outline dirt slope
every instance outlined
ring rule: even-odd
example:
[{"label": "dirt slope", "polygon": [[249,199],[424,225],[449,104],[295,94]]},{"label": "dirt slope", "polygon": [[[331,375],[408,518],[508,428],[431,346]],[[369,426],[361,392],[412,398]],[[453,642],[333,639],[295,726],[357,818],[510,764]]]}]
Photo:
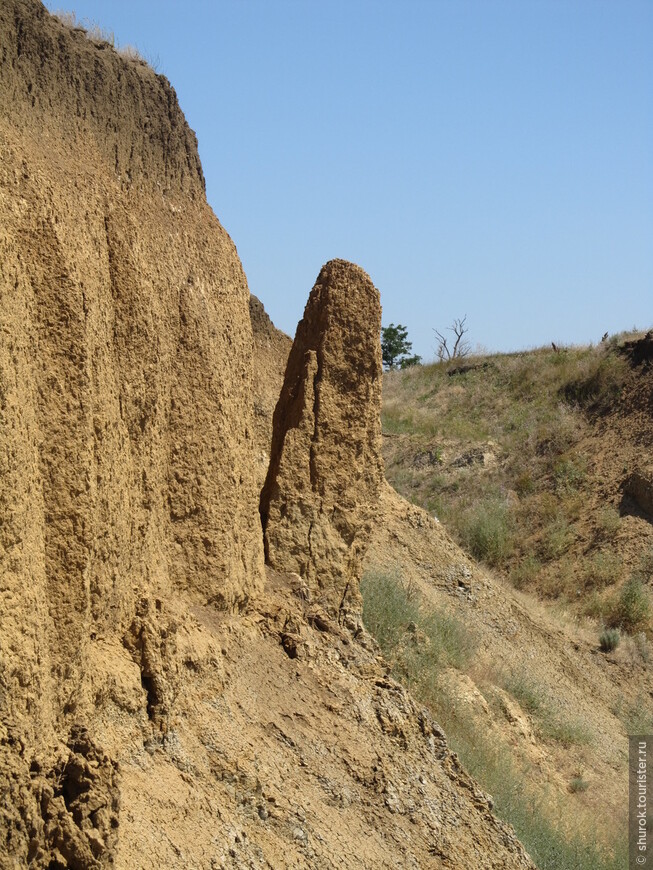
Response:
[{"label": "dirt slope", "polygon": [[239,618],[177,598],[169,610],[165,604],[155,617],[158,625],[174,635],[177,692],[164,739],[148,739],[148,724],[134,679],[129,687],[130,660],[120,648],[107,644],[103,650],[115,675],[125,675],[94,719],[93,733],[120,766],[120,825],[115,862],[118,867],[349,868],[531,867],[511,833],[492,817],[485,799],[451,754],[437,726],[389,676],[367,643],[355,642],[333,622],[304,603],[297,577],[269,574],[264,595]]},{"label": "dirt slope", "polygon": [[[588,458],[591,497],[584,507],[582,543],[588,548],[598,535],[594,520],[605,505],[611,505],[619,512],[621,523],[612,546],[620,555],[627,569],[637,569],[643,554],[653,549],[653,484],[650,479],[653,469],[653,369],[650,361],[632,362],[619,395],[606,413],[591,418],[588,432],[578,446],[579,452]],[[643,340],[635,345],[648,343]],[[653,584],[653,576],[647,579]]]},{"label": "dirt slope", "polygon": [[[528,766],[534,796],[550,794],[547,800],[555,810],[561,799],[567,813],[583,816],[585,829],[598,813],[607,843],[624,833],[627,813],[627,733],[637,726],[627,721],[628,712],[641,723],[653,721],[653,675],[647,661],[631,643],[606,656],[598,651],[597,637],[566,616],[537,605],[533,599],[495,580],[466,557],[438,524],[422,510],[407,503],[387,486],[382,499],[383,524],[379,524],[367,555],[366,568],[373,572],[401,572],[406,583],[419,592],[424,605],[451,614],[463,624],[474,642],[474,657],[469,668],[439,674],[446,706],[484,733],[488,748],[508,746],[516,761]],[[514,690],[520,687],[538,693],[543,703],[549,704],[557,725],[538,734],[539,715],[523,703],[531,697]],[[580,768],[590,787],[584,794],[569,794],[569,784]]]},{"label": "dirt slope", "polygon": [[[471,360],[468,370],[451,376],[437,368],[391,373],[383,383],[387,403],[384,453],[390,476],[407,496],[437,509],[442,522],[386,489],[383,516],[368,552],[367,569],[403,577],[404,587],[419,596],[423,605],[460,621],[475,650],[472,662],[437,675],[436,712],[452,740],[481,734],[486,754],[504,750],[517,766],[535,802],[573,835],[580,834],[608,847],[625,839],[627,815],[627,735],[648,732],[653,723],[650,617],[622,624],[621,644],[609,653],[598,647],[603,624],[620,616],[620,597],[629,577],[638,580],[636,605],[651,599],[653,528],[650,515],[653,380],[648,353],[650,338],[629,343],[615,340],[609,346],[552,353],[546,349],[508,358]],[[504,555],[486,545],[485,552],[494,568],[482,568],[450,541],[446,523],[456,519],[456,498],[492,543],[491,511],[473,513],[476,503],[500,507],[514,523],[504,527],[516,538]],[[543,545],[560,528],[565,540],[534,577],[524,569],[543,560]],[[523,592],[513,589],[507,577],[517,578]]]}]

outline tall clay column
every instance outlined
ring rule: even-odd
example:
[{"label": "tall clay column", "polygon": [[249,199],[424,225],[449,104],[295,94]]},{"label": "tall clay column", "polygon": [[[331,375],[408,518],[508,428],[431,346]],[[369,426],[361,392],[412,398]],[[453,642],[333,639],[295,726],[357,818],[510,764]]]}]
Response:
[{"label": "tall clay column", "polygon": [[380,416],[382,367],[380,343],[381,313],[379,294],[366,273],[360,267],[342,260],[332,260],[322,268],[308,301],[289,356],[283,387],[274,415],[270,465],[261,496],[261,511],[267,563],[277,570],[297,572],[307,580],[312,595],[330,612],[342,617],[346,611],[360,607],[359,584],[362,560],[368,544],[372,522],[376,512],[383,475]]}]

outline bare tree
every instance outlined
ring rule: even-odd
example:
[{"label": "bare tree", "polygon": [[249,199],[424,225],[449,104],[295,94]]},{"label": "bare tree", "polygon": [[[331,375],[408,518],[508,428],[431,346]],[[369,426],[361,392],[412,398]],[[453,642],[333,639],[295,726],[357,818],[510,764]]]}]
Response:
[{"label": "bare tree", "polygon": [[467,314],[461,319],[454,319],[453,325],[447,328],[454,334],[453,346],[449,348],[448,339],[437,330],[433,330],[438,338],[437,355],[438,359],[446,361],[463,358],[469,355],[471,351],[471,347],[468,341],[464,337],[468,331],[466,324],[466,320]]}]

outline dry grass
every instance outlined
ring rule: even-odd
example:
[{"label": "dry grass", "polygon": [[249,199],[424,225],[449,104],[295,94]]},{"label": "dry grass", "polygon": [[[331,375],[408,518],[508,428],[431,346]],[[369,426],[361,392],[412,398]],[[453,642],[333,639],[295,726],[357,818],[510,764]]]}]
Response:
[{"label": "dry grass", "polygon": [[131,44],[120,46],[115,37],[115,33],[96,22],[87,18],[80,19],[74,11],[58,10],[52,13],[65,27],[85,32],[86,36],[91,42],[110,45],[124,58],[138,63],[147,64],[157,71],[159,66],[158,59],[146,58],[137,47]]},{"label": "dry grass", "polygon": [[[610,596],[628,577],[629,569],[615,549],[622,533],[622,519],[615,503],[605,502],[588,521],[588,504],[596,485],[583,447],[596,421],[614,404],[628,376],[628,364],[617,348],[628,335],[617,336],[599,347],[570,347],[557,352],[547,348],[520,353],[468,358],[468,370],[450,376],[448,364],[440,362],[384,375],[384,410],[382,414],[387,479],[405,497],[438,517],[461,546],[475,558],[511,580],[515,586],[548,597],[577,602],[590,617],[634,631],[648,626],[645,603],[640,599],[618,603]],[[437,455],[439,462],[423,460]]]},{"label": "dry grass", "polygon": [[[461,623],[439,610],[426,610],[416,593],[403,584],[399,571],[389,574],[368,573],[361,584],[364,602],[363,617],[366,626],[377,639],[396,676],[409,687],[414,695],[430,707],[447,734],[449,742],[481,787],[493,796],[495,812],[511,824],[541,870],[616,870],[623,865],[626,843],[611,842],[611,850],[597,845],[592,813],[576,803],[574,813],[549,789],[535,786],[537,773],[530,762],[493,738],[487,728],[480,728],[448,695],[441,677],[450,668],[472,675],[475,665],[475,640]],[[503,680],[504,684],[533,720],[542,739],[564,747],[584,745],[592,739],[582,723],[563,717],[543,688],[525,675],[513,675]],[[570,780],[568,801],[581,801],[590,784],[579,774]],[[630,708],[622,715],[633,718]]]}]

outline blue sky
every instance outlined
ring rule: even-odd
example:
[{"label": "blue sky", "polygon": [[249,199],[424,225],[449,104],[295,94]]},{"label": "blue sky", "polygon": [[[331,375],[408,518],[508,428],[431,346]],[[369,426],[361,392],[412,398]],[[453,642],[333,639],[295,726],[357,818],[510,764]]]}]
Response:
[{"label": "blue sky", "polygon": [[361,264],[381,291],[384,323],[406,324],[416,352],[428,360],[434,356],[434,327],[441,331],[466,313],[471,344],[506,351],[547,344],[597,342],[603,333],[653,325],[653,2],[647,0],[238,0],[144,2],[140,0],[75,0],[72,8],[48,2],[50,10],[67,9],[114,32],[117,43],[136,45],[172,82],[188,121],[197,134],[210,204],[238,247],[252,292],[259,296],[276,324],[292,336],[321,265],[336,256]]}]

